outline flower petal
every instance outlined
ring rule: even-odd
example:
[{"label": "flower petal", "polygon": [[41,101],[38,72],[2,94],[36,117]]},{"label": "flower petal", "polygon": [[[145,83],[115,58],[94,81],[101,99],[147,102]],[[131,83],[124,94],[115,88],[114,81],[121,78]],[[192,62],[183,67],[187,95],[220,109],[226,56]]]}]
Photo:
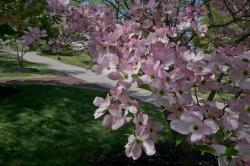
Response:
[{"label": "flower petal", "polygon": [[177,120],[175,120],[171,122],[170,125],[171,129],[172,129],[178,132],[179,133],[186,135],[192,132],[192,126],[190,124],[183,121]]},{"label": "flower petal", "polygon": [[123,118],[118,118],[120,119],[115,119],[115,120],[112,125],[112,130],[116,130],[124,125],[125,121],[125,119]]},{"label": "flower petal", "polygon": [[191,142],[196,142],[202,139],[204,135],[200,133],[192,133],[191,136]]},{"label": "flower petal", "polygon": [[95,111],[94,116],[94,118],[97,119],[101,117],[101,116],[105,114],[106,110],[106,108],[99,108]]},{"label": "flower petal", "polygon": [[104,103],[105,103],[105,100],[101,97],[96,97],[93,102],[93,103],[95,106],[99,106]]},{"label": "flower petal", "polygon": [[151,140],[147,139],[149,140],[145,140],[144,139],[143,144],[142,146],[144,150],[147,155],[154,155],[156,152],[153,140]]}]

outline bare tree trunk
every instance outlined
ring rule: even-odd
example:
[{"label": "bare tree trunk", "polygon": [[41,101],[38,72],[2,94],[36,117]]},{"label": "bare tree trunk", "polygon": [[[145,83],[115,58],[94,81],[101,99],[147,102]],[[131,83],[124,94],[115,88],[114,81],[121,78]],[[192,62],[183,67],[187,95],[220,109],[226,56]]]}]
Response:
[{"label": "bare tree trunk", "polygon": [[56,54],[57,60],[60,60],[60,57],[58,52],[59,52],[57,48],[56,50]]},{"label": "bare tree trunk", "polygon": [[20,60],[21,68],[23,68],[23,58],[25,54],[25,52],[24,47],[22,47]]},{"label": "bare tree trunk", "polygon": [[21,57],[19,57],[18,62],[18,68],[19,72],[21,72],[23,68],[23,58]]},{"label": "bare tree trunk", "polygon": [[16,57],[17,55],[18,67],[18,71],[21,72],[23,68],[23,58],[25,54],[25,51],[23,46],[20,51],[19,48],[18,43],[17,45],[17,49],[16,47],[17,52]]},{"label": "bare tree trunk", "polygon": [[22,69],[22,65],[20,53],[18,44],[16,45],[16,49],[17,53],[16,51],[16,56],[18,63],[18,70],[20,73]]}]

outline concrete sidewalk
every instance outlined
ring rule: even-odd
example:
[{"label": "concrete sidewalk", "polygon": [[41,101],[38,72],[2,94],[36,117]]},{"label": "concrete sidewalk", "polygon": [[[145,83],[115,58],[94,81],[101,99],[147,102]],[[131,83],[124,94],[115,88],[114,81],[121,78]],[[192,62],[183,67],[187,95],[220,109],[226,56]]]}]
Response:
[{"label": "concrete sidewalk", "polygon": [[[24,57],[25,60],[31,62],[46,65],[47,67],[66,74],[71,76],[100,86],[109,89],[116,86],[116,82],[109,79],[105,76],[103,75],[99,75],[87,69],[63,63],[44,56],[40,56],[37,52],[28,52]],[[151,96],[151,92],[148,91],[143,89],[137,88],[136,86],[132,86],[128,92],[130,96],[139,100],[142,101],[148,102],[154,104],[158,106]],[[217,103],[219,107],[219,108],[223,108],[225,104],[218,102]],[[15,54],[15,52],[8,50],[0,50],[1,51],[10,52],[14,54]],[[195,97],[193,96],[193,97],[195,101]],[[201,99],[200,96],[199,99]]]}]

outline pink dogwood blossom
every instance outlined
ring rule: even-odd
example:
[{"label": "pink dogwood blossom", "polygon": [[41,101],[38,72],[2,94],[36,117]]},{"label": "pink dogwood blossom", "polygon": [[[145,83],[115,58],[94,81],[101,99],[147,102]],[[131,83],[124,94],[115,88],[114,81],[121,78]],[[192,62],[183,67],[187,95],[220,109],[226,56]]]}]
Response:
[{"label": "pink dogwood blossom", "polygon": [[156,153],[153,140],[150,139],[149,135],[145,129],[141,128],[142,129],[138,129],[135,131],[135,135],[130,135],[128,138],[128,142],[125,146],[125,153],[128,157],[132,157],[135,161],[137,159],[141,156],[142,152],[142,148],[144,150],[147,155],[152,155]]},{"label": "pink dogwood blossom", "polygon": [[[133,86],[150,91],[152,101],[163,108],[163,112],[166,116],[172,130],[187,137],[189,143],[193,145],[203,145],[211,147],[214,155],[219,156],[221,161],[228,150],[233,149],[240,153],[232,156],[235,161],[249,162],[249,152],[250,100],[250,56],[246,46],[242,44],[233,45],[218,45],[216,40],[210,41],[213,37],[211,28],[218,26],[217,21],[210,18],[208,21],[210,25],[205,25],[203,19],[209,16],[209,11],[203,11],[211,6],[224,11],[227,7],[234,13],[232,17],[246,19],[240,15],[249,11],[247,5],[238,1],[222,2],[215,0],[211,2],[187,2],[180,4],[175,0],[160,1],[152,0],[147,1],[135,0],[131,4],[126,12],[128,15],[126,19],[117,20],[112,9],[105,6],[96,7],[89,5],[72,6],[61,1],[50,2],[49,13],[56,15],[62,13],[66,18],[63,39],[69,34],[79,33],[83,31],[87,32],[90,37],[89,48],[94,63],[93,70],[98,73],[105,75],[116,83],[115,87],[111,89],[105,99],[98,97],[94,100],[94,104],[98,107],[94,114],[95,119],[104,116],[103,125],[115,130],[130,122],[135,124],[134,133],[129,136],[125,149],[126,155],[136,160],[141,156],[143,149],[147,155],[153,155],[155,151],[154,143],[156,143],[163,126],[159,123],[155,122],[145,113],[140,110],[138,101],[129,96],[128,90]],[[196,46],[200,36],[212,46],[210,54],[204,52]],[[218,37],[227,39],[227,35]]]},{"label": "pink dogwood blossom", "polygon": [[203,120],[203,116],[201,112],[188,111],[181,114],[183,115],[180,116],[180,120],[173,120],[170,125],[172,129],[182,134],[189,135],[187,134],[191,134],[191,141],[194,142],[200,141],[204,136],[213,134],[217,132],[218,128],[218,127],[213,121],[206,119],[207,120]]}]

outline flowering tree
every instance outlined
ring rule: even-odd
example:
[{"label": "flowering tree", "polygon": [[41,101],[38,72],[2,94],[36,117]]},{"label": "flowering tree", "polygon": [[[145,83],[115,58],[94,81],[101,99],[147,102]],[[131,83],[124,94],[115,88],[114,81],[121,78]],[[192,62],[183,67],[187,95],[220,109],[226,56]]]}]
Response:
[{"label": "flowering tree", "polygon": [[[67,25],[70,29],[85,30],[91,35],[90,48],[95,64],[92,69],[98,73],[106,74],[108,78],[117,82],[117,86],[110,90],[105,99],[97,96],[93,103],[98,107],[94,114],[95,119],[103,117],[103,126],[116,130],[128,123],[134,123],[134,133],[128,137],[128,142],[125,146],[125,154],[135,160],[140,157],[143,151],[148,155],[153,155],[156,151],[154,145],[163,126],[158,122],[154,122],[145,112],[139,112],[139,103],[128,95],[127,91],[133,84],[152,93],[152,97],[158,105],[163,108],[162,112],[170,124],[171,129],[186,138],[187,142],[196,149],[219,156],[220,165],[226,162],[225,157],[231,157],[232,161],[240,165],[245,165],[250,162],[250,71],[249,32],[241,26],[249,23],[249,0],[234,1],[228,0],[223,1],[215,0],[211,1],[153,0],[134,0],[125,13],[128,17],[119,20],[111,8],[103,6],[95,7],[88,5],[83,5],[70,11],[81,12],[71,17],[81,21],[69,21]],[[213,28],[220,27],[227,27],[235,24],[241,27],[241,34],[228,32],[229,38],[241,36],[234,41],[226,40],[222,42],[212,41],[212,51],[208,54],[204,53],[193,40],[213,39],[222,32],[214,32],[214,36],[210,36],[213,32]],[[230,15],[229,21],[221,24],[217,23],[212,12],[214,8],[221,9],[225,13]],[[208,20],[207,25],[203,23],[204,18]]]},{"label": "flowering tree", "polygon": [[42,0],[38,2],[31,0],[27,1],[17,0],[10,1],[6,0],[0,2],[0,37],[5,43],[5,45],[10,45],[13,49],[17,51],[16,58],[18,62],[18,66],[19,72],[22,68],[23,64],[23,57],[25,54],[25,50],[32,47],[33,48],[39,44],[38,40],[46,35],[45,32],[36,27],[41,25],[40,17],[42,17],[44,10],[46,6],[46,0]]},{"label": "flowering tree", "polygon": [[57,31],[51,37],[50,35],[50,39],[48,43],[51,48],[52,48],[52,52],[56,54],[58,59],[59,59],[59,53],[62,53],[64,48],[67,46],[69,47],[76,43],[78,43],[82,40],[86,40],[88,37],[84,31],[86,30],[87,24],[84,18],[83,19],[83,15],[85,11],[85,7],[83,6],[78,7],[70,5],[69,1],[61,0],[49,0],[48,3],[48,17],[50,17],[54,18],[53,27]]},{"label": "flowering tree", "polygon": [[38,28],[29,27],[28,26],[27,31],[24,32],[24,36],[23,34],[16,42],[15,40],[16,52],[17,52],[16,56],[18,61],[19,71],[21,71],[23,66],[23,58],[27,49],[38,47],[40,39],[47,36],[45,31],[42,31]]}]

